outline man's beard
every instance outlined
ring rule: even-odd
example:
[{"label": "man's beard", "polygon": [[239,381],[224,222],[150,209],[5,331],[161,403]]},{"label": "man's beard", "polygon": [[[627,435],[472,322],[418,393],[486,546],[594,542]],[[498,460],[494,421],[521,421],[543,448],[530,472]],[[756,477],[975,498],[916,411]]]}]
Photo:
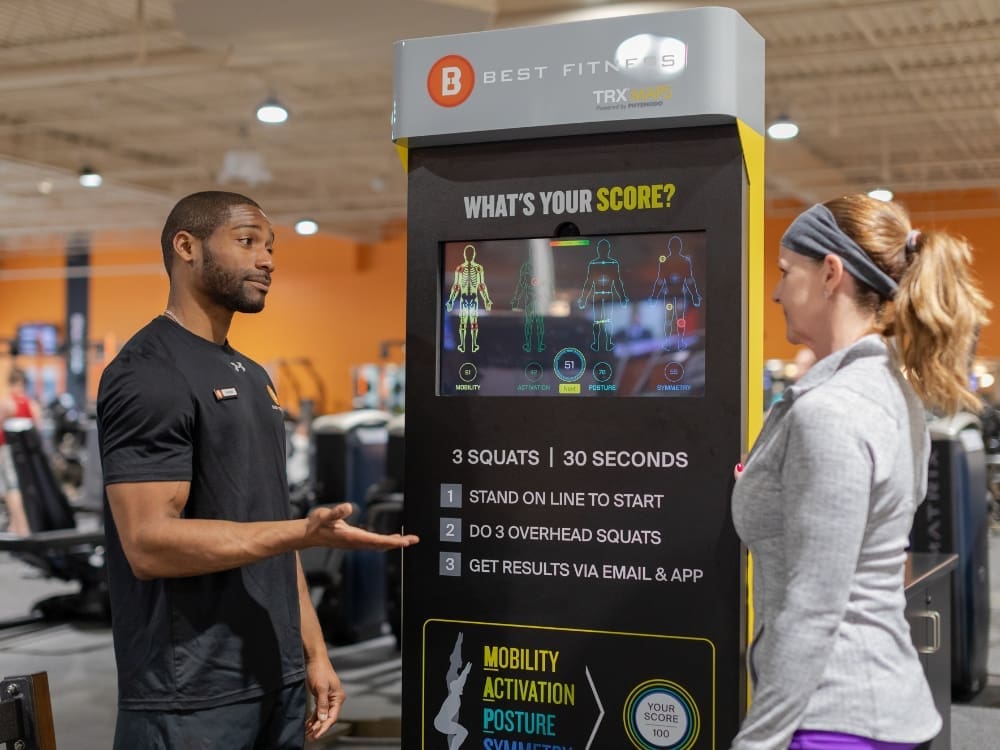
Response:
[{"label": "man's beard", "polygon": [[248,313],[257,313],[263,310],[265,303],[265,295],[247,290],[244,281],[253,280],[264,282],[269,281],[269,275],[265,272],[241,276],[224,268],[216,262],[214,255],[207,243],[203,243],[203,266],[202,280],[206,291],[212,300],[233,312]]}]

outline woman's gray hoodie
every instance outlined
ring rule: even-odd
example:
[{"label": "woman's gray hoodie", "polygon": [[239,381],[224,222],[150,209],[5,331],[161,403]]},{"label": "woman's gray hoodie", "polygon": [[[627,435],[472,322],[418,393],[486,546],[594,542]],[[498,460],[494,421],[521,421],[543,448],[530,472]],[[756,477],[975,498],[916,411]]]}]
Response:
[{"label": "woman's gray hoodie", "polygon": [[929,445],[924,407],[899,371],[894,354],[880,337],[872,334],[816,363],[772,408],[735,487],[732,504],[735,527],[753,555],[755,635],[747,660],[755,686],[750,710],[732,746],[733,750],[784,750],[796,729],[835,731],[886,741],[918,743],[935,736],[941,725],[905,619],[904,573],[905,553],[916,507],[925,498]]}]

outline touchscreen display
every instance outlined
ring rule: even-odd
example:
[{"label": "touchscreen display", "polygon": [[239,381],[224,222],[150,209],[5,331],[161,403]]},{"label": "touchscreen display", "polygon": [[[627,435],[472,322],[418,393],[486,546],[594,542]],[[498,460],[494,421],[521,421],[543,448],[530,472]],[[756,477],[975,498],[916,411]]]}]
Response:
[{"label": "touchscreen display", "polygon": [[577,237],[442,242],[441,323],[438,346],[439,395],[551,397],[701,397],[705,389],[705,322],[708,297],[704,231]]}]

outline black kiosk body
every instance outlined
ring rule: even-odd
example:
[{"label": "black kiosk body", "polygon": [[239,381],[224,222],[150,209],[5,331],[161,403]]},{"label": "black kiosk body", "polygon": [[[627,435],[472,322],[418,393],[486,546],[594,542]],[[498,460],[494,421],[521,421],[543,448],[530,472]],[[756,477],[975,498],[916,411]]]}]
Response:
[{"label": "black kiosk body", "polygon": [[675,750],[724,748],[734,736],[745,707],[746,557],[732,527],[729,506],[734,467],[761,419],[760,311],[762,216],[763,41],[735,11],[714,8],[398,42],[394,135],[409,174],[405,529],[423,540],[404,554],[402,747],[408,749],[640,748]]}]

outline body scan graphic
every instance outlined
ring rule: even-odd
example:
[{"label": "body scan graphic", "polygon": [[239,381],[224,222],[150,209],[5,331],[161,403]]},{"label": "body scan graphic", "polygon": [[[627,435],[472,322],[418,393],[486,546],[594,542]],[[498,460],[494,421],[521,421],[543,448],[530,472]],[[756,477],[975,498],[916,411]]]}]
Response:
[{"label": "body scan graphic", "polygon": [[511,304],[512,311],[521,308],[524,312],[524,342],[521,348],[526,352],[543,352],[546,348],[544,341],[545,329],[545,317],[547,305],[552,296],[551,275],[546,281],[541,275],[537,274],[530,259],[520,267],[517,285]]},{"label": "body scan graphic", "polygon": [[463,253],[465,259],[455,270],[454,278],[446,308],[450,313],[457,297],[459,301],[459,342],[457,350],[464,353],[466,349],[466,333],[470,332],[471,352],[478,352],[478,335],[479,301],[481,297],[486,309],[492,309],[492,302],[485,280],[484,268],[479,263],[475,262],[476,248],[470,244],[465,246]]},{"label": "body scan graphic", "polygon": [[658,272],[650,296],[651,301],[662,300],[664,305],[664,322],[663,326],[664,342],[663,349],[680,351],[685,348],[685,336],[687,325],[686,314],[689,299],[693,307],[701,307],[702,298],[698,290],[691,257],[684,254],[682,239],[675,235],[668,240],[665,254],[659,256]]},{"label": "body scan graphic", "polygon": [[614,347],[614,323],[612,314],[615,303],[626,306],[630,303],[622,282],[619,261],[611,256],[611,242],[602,238],[597,245],[597,256],[588,263],[586,279],[577,302],[580,309],[585,309],[589,300],[592,306],[593,322],[591,350],[596,351],[611,351]]}]

